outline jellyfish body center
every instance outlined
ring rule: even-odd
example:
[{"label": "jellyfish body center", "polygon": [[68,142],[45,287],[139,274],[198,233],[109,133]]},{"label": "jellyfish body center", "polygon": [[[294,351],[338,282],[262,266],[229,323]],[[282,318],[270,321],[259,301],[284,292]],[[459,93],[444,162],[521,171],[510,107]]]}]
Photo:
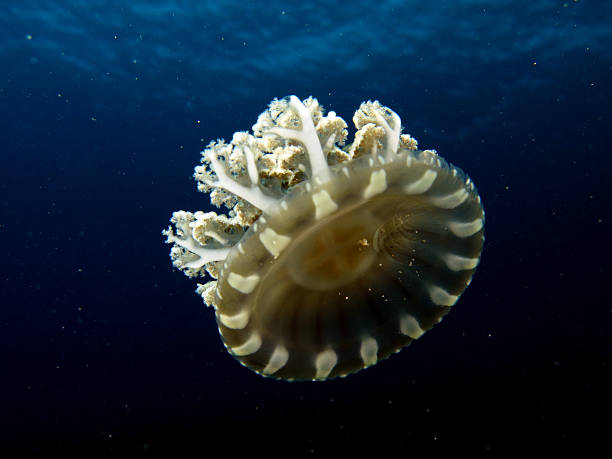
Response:
[{"label": "jellyfish body center", "polygon": [[320,290],[328,290],[342,286],[354,281],[367,271],[376,258],[377,253],[373,244],[374,235],[380,224],[372,214],[364,210],[355,210],[339,216],[329,218],[315,225],[296,242],[293,252],[289,258],[288,270],[291,277],[296,283],[309,289]]}]

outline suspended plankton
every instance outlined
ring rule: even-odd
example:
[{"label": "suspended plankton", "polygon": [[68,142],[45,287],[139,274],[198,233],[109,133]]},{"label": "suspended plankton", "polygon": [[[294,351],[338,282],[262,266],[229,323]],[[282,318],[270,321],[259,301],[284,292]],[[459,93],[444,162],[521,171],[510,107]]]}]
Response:
[{"label": "suspended plankton", "polygon": [[249,132],[236,132],[231,142],[212,141],[202,153],[202,162],[194,171],[199,190],[209,194],[213,205],[229,208],[228,213],[177,211],[172,217],[173,226],[165,230],[174,266],[189,276],[213,278],[196,289],[207,305],[214,307],[223,344],[237,360],[261,375],[290,380],[319,380],[344,376],[374,364],[419,338],[445,316],[471,281],[482,251],[484,215],[481,201],[471,180],[460,170],[447,163],[432,150],[418,151],[416,140],[402,131],[399,115],[376,101],[363,103],[352,118],[357,129],[353,143],[346,146],[347,124],[332,111],[325,114],[314,97],[302,101],[295,96],[273,101]]}]

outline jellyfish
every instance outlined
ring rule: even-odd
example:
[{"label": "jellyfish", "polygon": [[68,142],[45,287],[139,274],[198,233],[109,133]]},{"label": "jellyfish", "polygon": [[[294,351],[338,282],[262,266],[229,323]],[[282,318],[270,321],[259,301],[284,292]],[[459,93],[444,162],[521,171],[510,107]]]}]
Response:
[{"label": "jellyfish", "polygon": [[249,132],[236,132],[229,143],[219,139],[207,145],[194,174],[199,190],[210,195],[211,203],[227,213],[174,211],[166,236],[173,265],[190,277],[206,278],[208,282],[198,284],[196,291],[214,311],[223,344],[240,363],[263,376],[287,380],[322,380],[345,376],[371,366],[417,340],[447,314],[470,283],[480,259],[483,243],[484,210],[473,182],[461,170],[448,163],[433,150],[417,150],[417,140],[403,132],[399,115],[376,101],[363,102],[352,119],[357,130],[352,143],[347,144],[347,123],[333,111],[325,113],[316,99],[292,96],[272,101]]}]

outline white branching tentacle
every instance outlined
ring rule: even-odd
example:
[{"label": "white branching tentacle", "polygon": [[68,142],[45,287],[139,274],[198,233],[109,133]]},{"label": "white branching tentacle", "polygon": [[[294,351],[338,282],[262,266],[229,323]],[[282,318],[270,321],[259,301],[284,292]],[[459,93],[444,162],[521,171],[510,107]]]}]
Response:
[{"label": "white branching tentacle", "polygon": [[401,124],[401,119],[395,112],[391,111],[391,114],[393,122],[393,127],[392,129],[378,110],[375,114],[377,122],[385,130],[385,159],[390,160],[394,154],[396,154],[398,150],[400,140]]},{"label": "white branching tentacle", "polygon": [[[259,209],[264,210],[269,206],[277,202],[276,198],[267,195],[263,193],[258,184],[254,183],[252,186],[248,187],[237,182],[228,175],[224,166],[219,160],[214,149],[207,150],[207,155],[210,160],[211,167],[217,176],[217,181],[208,182],[208,185],[222,188],[231,193],[247,201]],[[251,181],[253,181],[253,173],[251,167],[247,164]],[[255,167],[254,173],[257,173],[253,158],[253,167]],[[247,154],[247,162],[250,160]]]},{"label": "white branching tentacle", "polygon": [[285,138],[295,140],[300,142],[304,145],[310,164],[313,177],[318,177],[323,180],[327,180],[330,176],[329,167],[319,140],[309,109],[295,96],[291,96],[289,105],[295,110],[301,122],[302,126],[301,130],[285,128],[277,126],[271,127],[268,131]]},{"label": "white branching tentacle", "polygon": [[200,245],[189,235],[183,236],[183,237],[175,235],[170,228],[163,233],[167,236],[167,243],[173,243],[199,256],[200,258],[196,260],[186,262],[182,265],[186,268],[191,268],[195,269],[200,268],[207,263],[217,261],[224,260],[229,252],[230,248],[216,248],[218,249],[205,248]]},{"label": "white branching tentacle", "polygon": [[215,240],[219,243],[225,246],[228,242],[228,240],[219,235],[216,231],[212,231],[208,230],[210,231],[204,231],[204,235],[211,238]]},{"label": "white branching tentacle", "polygon": [[329,151],[333,148],[335,144],[336,134],[334,133],[335,134],[330,135],[325,144],[324,149],[325,151]]},{"label": "white branching tentacle", "polygon": [[253,185],[259,185],[259,176],[255,160],[255,156],[253,152],[249,146],[245,145],[241,148],[245,156],[247,164],[247,170],[250,180]]}]

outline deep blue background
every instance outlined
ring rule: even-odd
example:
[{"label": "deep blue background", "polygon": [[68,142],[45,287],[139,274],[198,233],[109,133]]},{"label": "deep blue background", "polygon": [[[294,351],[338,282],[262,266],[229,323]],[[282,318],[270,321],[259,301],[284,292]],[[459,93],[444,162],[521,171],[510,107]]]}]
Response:
[{"label": "deep blue background", "polygon": [[[594,420],[601,413],[609,420],[610,354],[610,179],[612,143],[612,31],[612,2],[535,0],[393,1],[317,2],[195,1],[1,1],[0,27],[0,450],[24,455],[54,451],[87,455],[150,454],[178,446],[210,455],[214,444],[237,450],[278,452],[289,455],[362,452],[470,451],[477,455],[545,454],[575,446],[588,449],[601,440],[606,424]],[[213,315],[193,292],[196,283],[172,269],[161,232],[173,211],[206,209],[208,198],[197,192],[191,174],[205,143],[251,127],[270,100],[290,94],[317,97],[322,105],[349,120],[362,100],[377,99],[400,114],[406,131],[468,173],[479,188],[487,214],[485,250],[473,283],[450,315],[417,343],[383,363],[349,378],[322,383],[286,383],[261,378],[234,362],[220,343]]]}]

